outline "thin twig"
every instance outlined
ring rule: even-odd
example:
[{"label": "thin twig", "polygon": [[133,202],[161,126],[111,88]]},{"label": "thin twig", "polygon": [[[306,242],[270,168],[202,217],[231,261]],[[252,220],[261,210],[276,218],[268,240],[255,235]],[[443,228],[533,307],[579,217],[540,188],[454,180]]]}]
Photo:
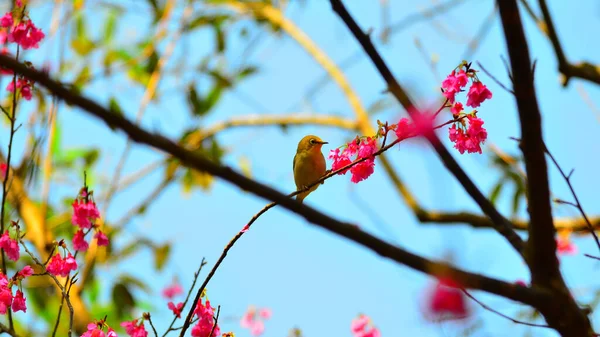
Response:
[{"label": "thin twig", "polygon": [[542,324],[531,323],[518,320],[504,314],[494,309],[482,302],[477,299],[472,295],[465,289],[464,288],[460,288],[463,292],[464,294],[477,303],[486,310],[487,310],[513,322],[513,323],[525,325],[535,327],[547,328],[552,329],[550,326]]},{"label": "thin twig", "polygon": [[155,337],[158,337],[158,334],[156,329],[151,319],[151,317],[150,313],[146,313],[148,314],[146,316],[152,329],[154,333]]},{"label": "thin twig", "polygon": [[[183,310],[187,304],[197,281],[201,271],[204,265],[206,265],[206,261],[203,257],[200,265],[197,271],[194,275],[193,281],[191,286],[187,294],[181,310]],[[167,334],[171,331],[176,330],[178,330],[173,328],[173,326],[177,319],[177,317],[174,317],[171,323],[168,328],[162,336],[163,337],[167,336]]]},{"label": "thin twig", "polygon": [[217,309],[216,318],[214,318],[214,323],[210,333],[208,337],[212,337],[213,334],[215,329],[218,324],[218,320],[220,312],[220,305],[218,305]]},{"label": "thin twig", "polygon": [[561,201],[564,203],[569,204],[577,208],[584,220],[597,245],[600,251],[600,241],[597,235],[591,222],[585,212],[581,204],[573,186],[572,187],[571,178],[573,171],[567,174],[565,172],[551,153],[544,142],[544,149],[546,153],[559,171],[561,175],[564,179],[568,186],[575,201],[575,203],[565,201]]},{"label": "thin twig", "polygon": [[510,89],[497,79],[496,77],[486,70],[484,66],[478,61],[477,60],[477,64],[486,75],[487,75],[502,88],[513,95],[515,94],[513,90],[511,89]]}]

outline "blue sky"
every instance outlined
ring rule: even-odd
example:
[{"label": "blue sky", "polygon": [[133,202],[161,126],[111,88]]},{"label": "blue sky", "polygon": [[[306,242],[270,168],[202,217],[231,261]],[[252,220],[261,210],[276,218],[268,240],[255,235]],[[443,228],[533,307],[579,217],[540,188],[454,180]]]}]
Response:
[{"label": "blue sky", "polygon": [[[284,209],[275,208],[266,213],[235,246],[207,288],[212,303],[221,304],[223,317],[240,316],[250,304],[273,309],[273,318],[267,322],[266,337],[286,335],[293,326],[301,327],[305,336],[350,336],[350,321],[359,313],[369,314],[384,336],[454,336],[466,327],[453,323],[432,324],[424,320],[421,309],[425,289],[433,283],[430,278],[376,255],[358,245],[317,228]],[[450,252],[459,267],[509,281],[528,278],[526,267],[501,237],[490,230],[474,230],[466,226],[419,225],[377,162],[374,176],[355,186],[347,176],[333,177],[305,200],[326,214],[353,223],[410,251],[434,259],[444,259]],[[122,244],[140,235],[174,243],[170,264],[161,274],[152,270],[152,257],[145,252],[122,264],[118,271],[100,268],[98,276],[110,278],[123,271],[142,276],[158,293],[176,274],[186,288],[203,256],[209,261],[204,276],[227,242],[266,203],[226,182],[217,180],[209,192],[196,191],[184,196],[179,185],[170,186],[145,215],[135,218],[126,228],[126,234],[115,244]],[[305,93],[325,72],[290,37],[272,37],[265,33],[246,63],[259,65],[261,71],[222,99],[214,112],[203,121],[190,119],[179,79],[165,79],[159,88],[166,93],[149,107],[142,125],[173,137],[194,123],[204,126],[235,116],[269,113],[316,113],[353,117],[353,111],[338,87],[331,83],[319,89],[312,105],[301,102]],[[577,89],[581,85],[596,104],[600,105],[600,89],[574,78],[566,89],[561,86],[551,45],[523,12],[532,60],[537,60],[535,83],[543,118],[545,141],[559,162],[566,168],[576,168],[573,183],[588,214],[598,214],[596,179],[599,154],[598,117],[583,100]],[[418,38],[428,56],[437,55],[438,77],[443,77],[461,61],[467,44],[492,9],[493,1],[465,0],[462,5],[432,21],[424,21],[394,34],[385,46],[376,38],[375,43],[399,81],[423,104],[440,100],[438,80],[414,42]],[[229,150],[226,163],[237,168],[241,157],[249,158],[254,179],[287,193],[294,189],[291,165],[298,140],[306,134],[316,134],[330,143],[325,152],[348,141],[355,133],[314,126],[290,127],[286,133],[275,127],[229,130],[217,137]],[[423,205],[435,210],[479,210],[429,148],[411,140],[387,153],[395,168]],[[593,0],[579,0],[576,5],[554,0],[550,5],[566,54],[572,61],[587,60],[600,63],[595,35],[582,33],[600,30],[600,6]],[[293,2],[286,13],[338,64],[360,48],[325,0],[312,0],[301,6]],[[96,173],[111,176],[126,140],[79,110],[63,106],[59,114],[65,146],[95,145],[105,150]],[[520,137],[514,99],[482,72],[480,77],[495,94],[492,100],[481,105],[479,114],[488,130],[488,141],[509,153],[518,153],[518,147],[509,137]],[[566,278],[584,304],[593,297],[598,264],[580,255],[561,259]],[[503,83],[509,83],[501,57],[506,55],[500,20],[495,18],[488,36],[469,61],[479,61]],[[121,76],[95,83],[85,93],[102,102],[116,94],[129,117],[134,119],[142,93]],[[385,85],[368,59],[363,58],[345,72],[366,107],[383,97]],[[487,194],[498,178],[484,149],[484,155],[454,155],[478,186]],[[523,335],[527,330],[470,303],[476,315],[466,326],[479,326],[476,336],[504,336],[507,329]],[[146,195],[160,179],[162,172],[157,172],[116,198],[106,216],[108,221],[117,219]],[[380,7],[366,1],[346,1],[348,8],[363,28],[373,27],[377,36],[381,28]],[[130,3],[141,11],[128,14],[119,30],[117,42],[124,43],[147,26],[146,5]],[[175,59],[182,56],[199,59],[213,48],[213,36],[207,30],[194,35],[186,52],[176,50]],[[390,22],[395,22],[432,4],[428,1],[390,1]],[[145,147],[135,147],[124,172],[133,173],[161,156]],[[520,307],[494,296],[473,292],[479,299],[507,314],[515,314]],[[228,66],[239,65],[244,44],[232,32],[226,57]],[[550,171],[552,193],[569,200],[568,189],[554,168]],[[398,104],[371,118],[396,122],[405,113]],[[172,317],[160,299],[152,315],[160,328]],[[48,28],[49,7],[33,7],[31,15]],[[233,319],[222,323],[222,331],[234,330],[238,336],[250,336]],[[596,253],[592,239],[587,237],[576,240],[581,252]],[[565,206],[556,208],[556,216],[574,216],[577,212]],[[510,211],[510,195],[501,198],[500,207],[507,215]],[[233,28],[249,27],[253,33],[261,30],[247,20]],[[537,336],[554,336],[553,331],[535,330]],[[100,194],[106,186],[101,179],[94,189]],[[52,57],[56,56],[56,40],[50,40]],[[445,130],[438,133],[450,147]],[[247,96],[259,104],[248,104]],[[53,197],[67,192],[57,190]],[[180,6],[174,15],[182,15]]]}]

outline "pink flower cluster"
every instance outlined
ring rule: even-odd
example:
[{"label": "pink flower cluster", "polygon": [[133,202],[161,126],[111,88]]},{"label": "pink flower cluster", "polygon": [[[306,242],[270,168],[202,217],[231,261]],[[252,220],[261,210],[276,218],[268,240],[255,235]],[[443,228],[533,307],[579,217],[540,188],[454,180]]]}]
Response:
[{"label": "pink flower cluster", "polygon": [[202,299],[200,299],[194,311],[194,315],[197,315],[198,321],[194,326],[191,331],[191,335],[194,337],[208,337],[212,331],[212,336],[220,336],[220,329],[218,324],[214,320],[214,309],[210,305],[210,301],[206,300],[205,304],[202,304]]},{"label": "pink flower cluster", "polygon": [[576,254],[578,250],[576,245],[571,242],[573,241],[570,240],[568,235],[560,235],[556,240],[557,247],[557,251],[559,255],[572,255]]},{"label": "pink flower cluster", "polygon": [[[442,83],[443,94],[452,105],[449,107],[454,118],[455,122],[449,130],[449,139],[455,144],[454,146],[462,155],[466,152],[471,153],[482,153],[481,144],[483,144],[487,138],[487,130],[481,126],[485,123],[476,116],[476,110],[469,114],[464,113],[464,108],[461,102],[456,101],[456,94],[460,92],[468,83],[471,78],[472,83],[468,91],[466,105],[475,108],[480,106],[483,101],[492,98],[492,93],[478,78],[475,70],[470,68],[470,64],[462,62],[457,73],[454,69]],[[464,121],[466,116],[468,123]]]},{"label": "pink flower cluster", "polygon": [[[471,69],[464,63],[459,67],[461,68],[457,73],[454,69],[442,83],[443,95],[447,98],[450,103],[455,103],[457,93],[461,92],[463,88],[467,85],[470,78],[474,80],[467,94],[467,101],[466,105],[474,108],[479,107],[481,103],[487,99],[492,99],[492,92],[483,84],[478,80],[475,74],[475,71]],[[463,65],[467,69],[462,69]]]},{"label": "pink flower cluster", "polygon": [[372,325],[371,319],[368,316],[361,314],[351,322],[351,330],[354,337],[380,337],[381,335],[379,329]]},{"label": "pink flower cluster", "polygon": [[[72,205],[73,209],[72,223],[80,228],[75,234],[72,241],[74,249],[78,251],[85,251],[89,248],[89,244],[85,239],[86,234],[90,232],[92,228],[96,228],[95,221],[100,218],[100,214],[95,203],[92,198],[93,192],[91,191],[88,192],[87,187],[83,187]],[[109,240],[105,233],[98,229],[94,237],[97,241],[98,246],[106,246],[109,244]]]},{"label": "pink flower cluster", "polygon": [[56,253],[50,260],[47,266],[46,265],[46,270],[50,273],[56,276],[60,276],[64,277],[68,276],[70,272],[77,269],[77,264],[76,260],[70,252],[66,257],[63,258],[60,253]]},{"label": "pink flower cluster", "polygon": [[[22,2],[18,0],[15,3],[15,7],[14,11],[5,13],[0,19],[0,44],[13,43],[25,50],[39,48],[39,43],[45,36],[41,29],[35,26],[31,19],[26,15]],[[20,92],[23,98],[27,100],[31,100],[33,83],[27,79],[22,77],[17,79],[16,83],[16,87]],[[11,92],[15,91],[15,82],[11,80],[5,90]],[[6,69],[0,69],[0,74],[12,74],[12,72]],[[10,54],[8,48],[4,47],[0,52],[6,55]]]},{"label": "pink flower cluster", "polygon": [[241,327],[244,328],[249,329],[251,334],[254,336],[260,336],[265,331],[265,326],[263,320],[271,319],[272,313],[270,309],[268,308],[257,309],[252,306],[249,306],[248,310],[243,316],[240,322]]},{"label": "pink flower cluster", "polygon": [[16,261],[19,259],[20,254],[20,250],[19,245],[16,239],[12,239],[11,240],[8,229],[0,237],[0,248],[4,249],[4,250],[11,261]]},{"label": "pink flower cluster", "polygon": [[428,304],[428,312],[437,319],[441,318],[456,319],[468,318],[469,314],[464,293],[460,289],[460,285],[454,280],[447,278],[442,278],[438,280],[433,289]]},{"label": "pink flower cluster", "polygon": [[7,170],[8,168],[6,163],[0,163],[0,177],[3,181],[5,179]]},{"label": "pink flower cluster", "polygon": [[[13,312],[21,311],[26,312],[27,309],[26,304],[26,299],[23,294],[21,284],[22,280],[29,276],[33,275],[33,270],[30,266],[26,266],[18,272],[9,280],[4,273],[0,272],[0,314],[5,314],[10,307]],[[12,291],[12,285],[19,285],[14,297]]]},{"label": "pink flower cluster", "polygon": [[[80,336],[83,337],[118,337],[117,333],[103,321],[100,321],[96,323],[89,323],[87,326],[87,331]],[[104,330],[105,326],[107,330],[105,334]]]},{"label": "pink flower cluster", "polygon": [[[173,282],[171,285],[163,289],[162,294],[165,298],[172,299],[176,296],[183,294],[183,288],[177,282]],[[176,304],[170,300],[167,305],[168,307],[173,313],[177,318],[181,318],[181,313],[183,308],[183,304],[184,303],[180,302]]]},{"label": "pink flower cluster", "polygon": [[133,337],[147,337],[148,333],[145,328],[144,324],[143,319],[135,319],[131,321],[127,321],[120,324],[125,330],[127,335]]},{"label": "pink flower cluster", "polygon": [[449,139],[455,144],[454,146],[462,155],[465,151],[471,153],[482,153],[481,144],[484,143],[487,138],[487,130],[481,126],[485,123],[480,119],[473,115],[468,115],[467,118],[468,122],[468,126],[464,123],[464,119],[458,122],[453,124],[449,131]]},{"label": "pink flower cluster", "polygon": [[[374,153],[378,151],[378,145],[375,137],[368,137],[362,138],[357,137],[357,138],[346,144],[344,149],[340,152],[340,148],[331,151],[328,158],[333,160],[331,168],[334,171],[344,167],[361,158],[367,158],[367,159],[351,167],[349,170],[351,174],[351,181],[357,183],[366,179],[374,172],[375,161]],[[343,175],[347,173],[348,169],[340,172],[339,174]],[[356,159],[352,159],[355,155]]]}]

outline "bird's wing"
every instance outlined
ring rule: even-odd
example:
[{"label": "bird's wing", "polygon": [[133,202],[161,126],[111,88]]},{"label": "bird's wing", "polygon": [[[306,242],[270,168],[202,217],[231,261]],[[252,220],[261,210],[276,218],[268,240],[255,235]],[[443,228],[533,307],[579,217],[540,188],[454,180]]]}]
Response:
[{"label": "bird's wing", "polygon": [[293,159],[293,173],[295,170],[295,166],[297,154],[296,154]]}]

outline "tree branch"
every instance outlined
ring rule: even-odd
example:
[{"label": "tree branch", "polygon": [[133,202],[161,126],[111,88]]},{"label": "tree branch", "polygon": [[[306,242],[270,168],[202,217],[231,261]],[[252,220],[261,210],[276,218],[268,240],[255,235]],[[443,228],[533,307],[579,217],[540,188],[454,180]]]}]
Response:
[{"label": "tree branch", "polygon": [[261,184],[238,173],[228,167],[220,166],[200,155],[191,151],[184,149],[162,135],[145,131],[118,113],[106,109],[94,102],[66,88],[59,83],[49,78],[45,73],[29,68],[9,57],[0,54],[0,65],[23,75],[48,89],[55,95],[68,103],[79,107],[103,121],[110,127],[121,130],[134,141],[154,147],[171,155],[179,160],[185,165],[221,178],[260,197],[277,202],[283,207],[300,215],[313,224],[344,237],[372,250],[373,252],[416,270],[432,275],[437,275],[442,272],[455,279],[467,288],[479,289],[530,305],[537,306],[542,302],[551,300],[546,291],[536,288],[525,288],[477,274],[464,271],[441,262],[434,262],[383,241],[361,230],[352,224],[341,222],[326,215],[305,204],[301,204],[268,186]]},{"label": "tree branch", "polygon": [[526,254],[526,259],[532,275],[532,284],[546,287],[556,293],[556,304],[538,308],[545,317],[549,324],[564,336],[585,336],[593,333],[589,319],[578,307],[565,284],[559,269],[556,254],[555,230],[551,210],[550,194],[541,122],[541,118],[533,82],[533,76],[527,43],[516,0],[499,0],[498,4],[513,75],[513,84],[521,127],[521,138],[520,147],[524,155],[525,167],[528,179],[527,187],[528,211],[530,216],[529,237]]},{"label": "tree branch", "polygon": [[[441,143],[437,137],[433,136],[430,141],[443,163],[462,185],[468,193],[479,206],[486,215],[490,217],[496,230],[508,240],[518,253],[523,254],[523,242],[520,236],[517,235],[509,221],[501,215],[486,197],[482,193],[462,169],[448,151]],[[330,0],[333,9],[341,18],[361,45],[376,67],[387,84],[389,90],[410,114],[413,110],[414,105],[403,88],[396,80],[372,43],[369,36],[364,33],[346,9],[341,0]]]},{"label": "tree branch", "polygon": [[545,0],[539,0],[539,4],[544,20],[543,25],[539,24],[538,25],[542,31],[549,39],[555,52],[558,64],[558,70],[564,75],[563,86],[567,86],[571,77],[577,77],[600,85],[600,66],[594,65],[588,62],[582,62],[575,64],[570,63],[567,58],[561,44],[548,7]]}]

